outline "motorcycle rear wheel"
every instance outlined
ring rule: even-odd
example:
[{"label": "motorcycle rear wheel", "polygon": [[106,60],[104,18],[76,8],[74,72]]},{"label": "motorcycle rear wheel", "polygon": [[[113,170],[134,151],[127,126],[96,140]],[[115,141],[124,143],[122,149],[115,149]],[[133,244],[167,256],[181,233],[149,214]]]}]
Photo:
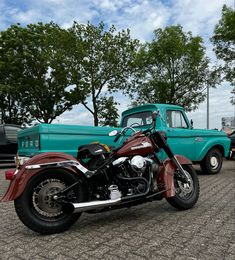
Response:
[{"label": "motorcycle rear wheel", "polygon": [[[36,232],[43,234],[50,234],[62,232],[66,230],[77,221],[81,214],[81,213],[73,214],[71,208],[56,202],[52,200],[52,194],[64,189],[79,180],[77,177],[71,173],[67,171],[59,169],[47,170],[37,174],[30,179],[23,193],[14,202],[16,213],[25,226]],[[80,183],[73,188],[70,193],[71,199],[74,202],[81,202],[85,200],[85,192]]]},{"label": "motorcycle rear wheel", "polygon": [[198,177],[197,176],[196,172],[192,166],[193,165],[182,165],[183,169],[184,169],[186,174],[190,180],[190,184],[188,185],[185,184],[181,181],[176,179],[176,173],[174,179],[175,189],[176,195],[173,197],[167,198],[167,201],[174,207],[180,210],[186,210],[192,208],[196,203],[199,197],[200,190]]}]

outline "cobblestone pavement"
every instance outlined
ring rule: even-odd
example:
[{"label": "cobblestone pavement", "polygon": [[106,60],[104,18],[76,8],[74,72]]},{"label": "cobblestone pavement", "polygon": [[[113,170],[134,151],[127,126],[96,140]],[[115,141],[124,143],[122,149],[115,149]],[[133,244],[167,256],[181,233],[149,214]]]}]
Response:
[{"label": "cobblestone pavement", "polygon": [[[152,202],[131,208],[96,214],[84,214],[70,230],[60,234],[44,236],[35,233],[28,229],[20,222],[15,213],[13,203],[0,203],[0,259],[90,259],[129,259],[133,260],[144,259],[173,259],[177,260],[184,259],[218,259],[235,260],[235,161],[225,161],[222,172],[218,175],[210,176],[199,173],[201,192],[199,200],[195,207],[187,211],[178,211],[171,207],[165,200]],[[3,169],[0,169],[0,194],[6,190],[7,184],[3,177]]]}]

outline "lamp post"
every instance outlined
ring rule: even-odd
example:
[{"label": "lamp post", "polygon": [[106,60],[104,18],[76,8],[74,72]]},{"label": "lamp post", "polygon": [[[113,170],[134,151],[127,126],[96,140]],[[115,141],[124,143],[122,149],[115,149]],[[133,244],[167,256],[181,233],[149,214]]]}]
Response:
[{"label": "lamp post", "polygon": [[207,84],[207,129],[209,129],[209,87]]}]

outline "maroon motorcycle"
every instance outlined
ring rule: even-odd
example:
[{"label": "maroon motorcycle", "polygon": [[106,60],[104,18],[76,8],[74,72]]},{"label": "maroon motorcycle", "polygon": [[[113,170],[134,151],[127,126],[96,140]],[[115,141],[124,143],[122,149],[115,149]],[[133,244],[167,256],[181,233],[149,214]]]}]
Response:
[{"label": "maroon motorcycle", "polygon": [[[44,234],[50,234],[65,231],[79,218],[82,212],[94,213],[137,205],[146,202],[163,199],[164,198],[174,207],[181,210],[191,209],[197,201],[199,196],[199,182],[191,161],[182,156],[174,155],[167,143],[164,134],[155,130],[157,113],[153,113],[153,124],[151,129],[136,132],[133,127],[126,127],[120,132],[114,131],[109,134],[115,137],[115,142],[129,131],[135,132],[123,142],[121,146],[110,150],[107,146],[95,143],[79,147],[77,159],[68,154],[58,153],[45,153],[35,156],[13,171],[6,171],[6,178],[11,180],[8,190],[0,201],[7,201],[14,200],[15,209],[19,218],[26,226],[35,231]],[[161,148],[167,153],[168,159],[162,161],[156,156]]]}]

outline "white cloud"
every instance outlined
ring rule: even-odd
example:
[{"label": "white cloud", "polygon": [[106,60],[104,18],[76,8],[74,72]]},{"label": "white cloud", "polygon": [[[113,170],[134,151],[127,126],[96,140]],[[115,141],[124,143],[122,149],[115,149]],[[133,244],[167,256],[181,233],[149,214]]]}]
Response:
[{"label": "white cloud", "polygon": [[[210,89],[209,92],[209,125],[210,129],[215,129],[213,128],[221,129],[221,119],[222,117],[226,117],[235,116],[235,107],[231,105],[230,101],[230,97],[231,87],[227,84],[222,84],[222,85],[215,89]],[[206,101],[199,105],[199,109],[193,112],[187,114],[190,119],[193,119],[195,128],[206,128],[207,123],[207,101]]]},{"label": "white cloud", "polygon": [[24,3],[24,7],[22,3],[17,3],[17,2],[13,5],[8,4],[7,0],[0,4],[1,20],[0,29],[4,29],[11,24],[19,22],[24,25],[31,23],[36,23],[40,21],[44,22],[48,22],[53,21],[63,26],[64,25],[71,26],[73,21],[75,20],[82,23],[87,23],[88,20],[92,20],[94,17],[98,15],[96,11],[92,6],[92,2],[89,2],[84,0],[80,1],[70,0],[43,0],[39,1],[29,0]]},{"label": "white cloud", "polygon": [[73,108],[73,110],[64,112],[61,116],[57,117],[53,122],[55,124],[66,124],[81,125],[85,125],[90,126],[88,125],[93,125],[93,119],[91,113],[86,110],[82,105],[75,105]]},{"label": "white cloud", "polygon": [[108,11],[103,8],[102,9],[102,5],[98,6],[97,7],[103,15],[102,19],[108,24],[114,24],[119,30],[129,28],[133,37],[143,41],[149,40],[152,36],[153,30],[159,27],[164,27],[167,23],[170,14],[167,6],[166,6],[159,1],[148,1],[144,0],[142,1],[116,1],[120,4],[115,6],[113,10],[109,9]]},{"label": "white cloud", "polygon": [[193,31],[194,34],[200,34],[208,35],[213,29],[219,17],[222,7],[225,2],[230,2],[232,1],[211,0],[213,1],[197,0],[192,0],[188,1],[176,0],[173,6],[173,15],[172,19],[177,23],[184,25],[184,28],[187,30]]}]

